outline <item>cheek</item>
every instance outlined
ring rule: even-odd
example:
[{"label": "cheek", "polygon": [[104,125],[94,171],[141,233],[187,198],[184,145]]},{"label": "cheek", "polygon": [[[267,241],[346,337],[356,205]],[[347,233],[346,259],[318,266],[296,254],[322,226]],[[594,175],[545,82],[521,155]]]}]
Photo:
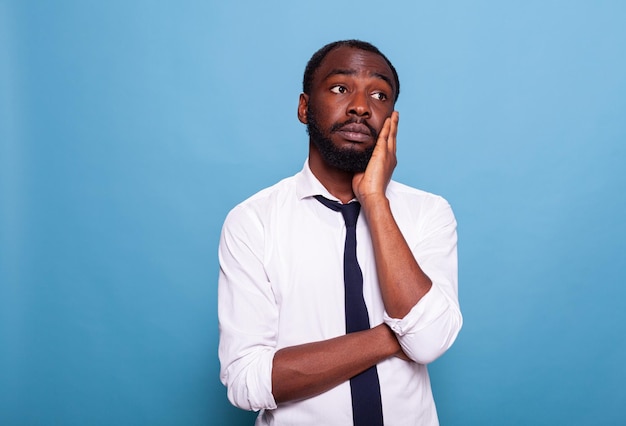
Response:
[{"label": "cheek", "polygon": [[393,112],[393,106],[392,106],[388,108],[380,108],[375,115],[375,116],[372,121],[373,121],[372,125],[380,132],[384,124],[385,120],[389,117],[390,117]]},{"label": "cheek", "polygon": [[312,112],[314,113],[316,121],[323,127],[327,127],[346,120],[346,116],[337,108],[331,105],[322,105],[321,108],[315,109]]},{"label": "cheek", "polygon": [[386,102],[378,105],[376,109],[377,114],[381,115],[385,118],[390,117],[392,113],[394,110],[394,104],[390,102]]}]

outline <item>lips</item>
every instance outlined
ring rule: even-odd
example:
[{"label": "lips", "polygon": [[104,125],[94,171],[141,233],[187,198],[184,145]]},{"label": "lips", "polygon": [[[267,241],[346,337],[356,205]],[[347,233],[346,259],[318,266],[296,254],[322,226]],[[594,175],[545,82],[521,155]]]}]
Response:
[{"label": "lips", "polygon": [[340,135],[345,139],[349,141],[358,142],[366,142],[372,139],[372,135],[369,128],[365,124],[359,123],[350,123],[340,127],[336,132]]}]

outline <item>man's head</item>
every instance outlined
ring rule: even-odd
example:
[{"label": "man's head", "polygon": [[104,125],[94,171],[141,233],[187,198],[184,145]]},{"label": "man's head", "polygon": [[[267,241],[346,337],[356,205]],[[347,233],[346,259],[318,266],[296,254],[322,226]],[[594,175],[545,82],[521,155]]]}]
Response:
[{"label": "man's head", "polygon": [[387,58],[375,46],[355,39],[328,44],[314,54],[308,63],[304,73],[303,88],[298,109],[299,120],[306,125],[312,145],[312,149],[317,150],[326,164],[337,169],[354,173],[364,171],[375,147],[377,138],[386,118],[392,114],[399,92],[399,82],[396,70]]}]

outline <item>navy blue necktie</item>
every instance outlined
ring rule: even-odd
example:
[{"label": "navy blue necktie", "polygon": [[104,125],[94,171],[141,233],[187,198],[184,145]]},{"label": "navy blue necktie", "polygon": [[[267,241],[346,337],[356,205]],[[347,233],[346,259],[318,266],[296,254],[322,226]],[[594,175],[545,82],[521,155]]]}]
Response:
[{"label": "navy blue necktie", "polygon": [[[356,332],[369,329],[370,327],[367,308],[363,296],[363,278],[356,254],[356,225],[361,205],[357,202],[343,204],[329,200],[319,195],[315,198],[330,209],[341,212],[344,218],[346,226],[346,236],[344,252],[345,317],[346,325],[346,333]],[[383,420],[379,381],[376,366],[373,366],[350,379],[354,426],[383,426]]]}]

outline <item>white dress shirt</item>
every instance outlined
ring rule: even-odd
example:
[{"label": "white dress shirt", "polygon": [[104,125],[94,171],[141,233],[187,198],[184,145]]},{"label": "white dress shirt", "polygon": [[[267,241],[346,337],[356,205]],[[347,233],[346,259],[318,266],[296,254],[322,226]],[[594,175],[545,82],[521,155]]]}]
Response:
[{"label": "white dress shirt", "polygon": [[[260,410],[256,425],[288,425],[343,426],[352,424],[350,384],[346,382],[315,397],[277,405],[272,394],[271,378],[273,356],[280,348],[333,338],[345,334],[343,259],[345,224],[342,215],[324,206],[312,196],[319,195],[337,201],[312,174],[307,161],[302,171],[256,194],[234,208],[227,217],[222,232],[219,249],[220,270],[218,293],[218,309],[220,332],[219,354],[221,365],[221,380],[227,387],[228,398],[235,405],[246,410]],[[357,255],[364,277],[363,290],[372,328],[384,322],[394,330],[404,351],[414,362],[392,357],[378,364],[384,420],[387,426],[416,425],[425,426],[438,425],[437,416],[426,365],[444,353],[453,343],[462,325],[457,288],[457,245],[456,222],[450,206],[443,198],[391,181],[386,192],[395,219],[419,265],[432,281],[432,288],[403,319],[390,318],[385,312],[378,282],[372,244],[366,220],[362,214],[357,223]]]}]

